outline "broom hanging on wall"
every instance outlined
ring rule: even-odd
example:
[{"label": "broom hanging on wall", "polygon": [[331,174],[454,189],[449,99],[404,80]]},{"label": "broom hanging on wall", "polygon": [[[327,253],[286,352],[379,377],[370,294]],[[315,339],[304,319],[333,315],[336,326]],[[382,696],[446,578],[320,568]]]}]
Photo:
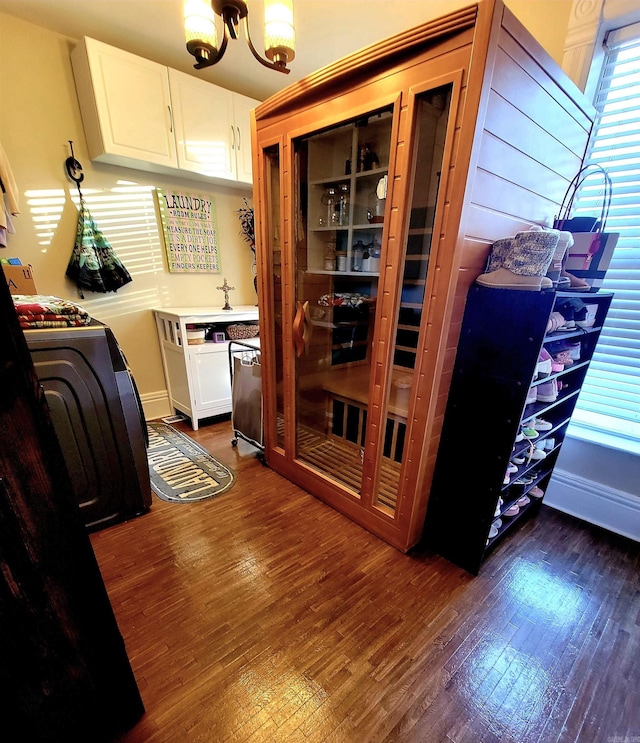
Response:
[{"label": "broom hanging on wall", "polygon": [[100,293],[115,292],[133,279],[95,222],[84,200],[80,185],[84,177],[81,164],[74,157],[72,144],[70,140],[71,156],[64,162],[68,175],[77,184],[80,200],[80,205],[75,243],[65,275],[75,281],[78,288],[79,296],[84,300],[84,290]]}]

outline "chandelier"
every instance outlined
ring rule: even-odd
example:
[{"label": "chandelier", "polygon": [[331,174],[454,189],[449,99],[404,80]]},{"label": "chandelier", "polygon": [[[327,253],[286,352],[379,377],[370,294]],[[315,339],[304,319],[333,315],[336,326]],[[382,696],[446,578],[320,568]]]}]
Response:
[{"label": "chandelier", "polygon": [[[266,67],[288,74],[287,63],[295,58],[295,31],[293,25],[293,0],[264,0],[265,10],[265,24],[264,35],[266,60],[257,52],[251,40],[249,29],[247,3],[243,0],[184,0],[184,19],[187,51],[196,58],[195,69],[202,69],[213,65],[221,60],[226,50],[229,39],[239,39],[238,29],[242,20],[246,40],[253,57]],[[223,37],[219,46],[215,20],[216,15],[221,18],[223,26]]]}]

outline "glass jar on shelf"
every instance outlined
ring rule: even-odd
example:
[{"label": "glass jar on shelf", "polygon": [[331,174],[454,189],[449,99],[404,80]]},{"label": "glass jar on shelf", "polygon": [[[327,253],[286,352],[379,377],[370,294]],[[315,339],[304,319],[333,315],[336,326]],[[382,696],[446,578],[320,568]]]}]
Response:
[{"label": "glass jar on shelf", "polygon": [[374,242],[366,247],[363,257],[362,268],[363,272],[372,272],[374,273],[379,271],[380,259],[380,246]]},{"label": "glass jar on shelf", "polygon": [[330,226],[338,224],[338,213],[337,208],[339,205],[337,191],[334,185],[326,188],[325,192],[321,198],[321,203],[326,207],[326,213],[320,216],[320,220],[319,221],[321,226]]},{"label": "glass jar on shelf", "polygon": [[326,250],[324,256],[324,269],[330,271],[336,271],[336,245],[335,241],[330,241],[326,243]]}]

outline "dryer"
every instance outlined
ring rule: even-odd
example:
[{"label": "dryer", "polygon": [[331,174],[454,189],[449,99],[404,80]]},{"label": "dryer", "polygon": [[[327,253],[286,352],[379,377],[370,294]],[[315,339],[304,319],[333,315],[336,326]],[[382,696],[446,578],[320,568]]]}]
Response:
[{"label": "dryer", "polygon": [[85,526],[91,532],[145,513],[151,507],[151,492],[147,456],[147,429],[135,381],[111,328],[94,320],[86,327],[24,330],[38,378],[43,388]]}]

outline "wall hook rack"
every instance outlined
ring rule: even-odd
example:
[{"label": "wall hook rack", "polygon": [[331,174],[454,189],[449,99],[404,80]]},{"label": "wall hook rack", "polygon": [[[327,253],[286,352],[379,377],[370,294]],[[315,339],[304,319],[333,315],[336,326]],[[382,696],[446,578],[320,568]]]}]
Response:
[{"label": "wall hook rack", "polygon": [[73,144],[72,140],[69,140],[69,144],[71,153],[71,156],[66,159],[65,166],[69,178],[76,183],[81,198],[82,200],[82,193],[80,188],[80,184],[84,179],[83,169],[81,163],[74,157]]}]

